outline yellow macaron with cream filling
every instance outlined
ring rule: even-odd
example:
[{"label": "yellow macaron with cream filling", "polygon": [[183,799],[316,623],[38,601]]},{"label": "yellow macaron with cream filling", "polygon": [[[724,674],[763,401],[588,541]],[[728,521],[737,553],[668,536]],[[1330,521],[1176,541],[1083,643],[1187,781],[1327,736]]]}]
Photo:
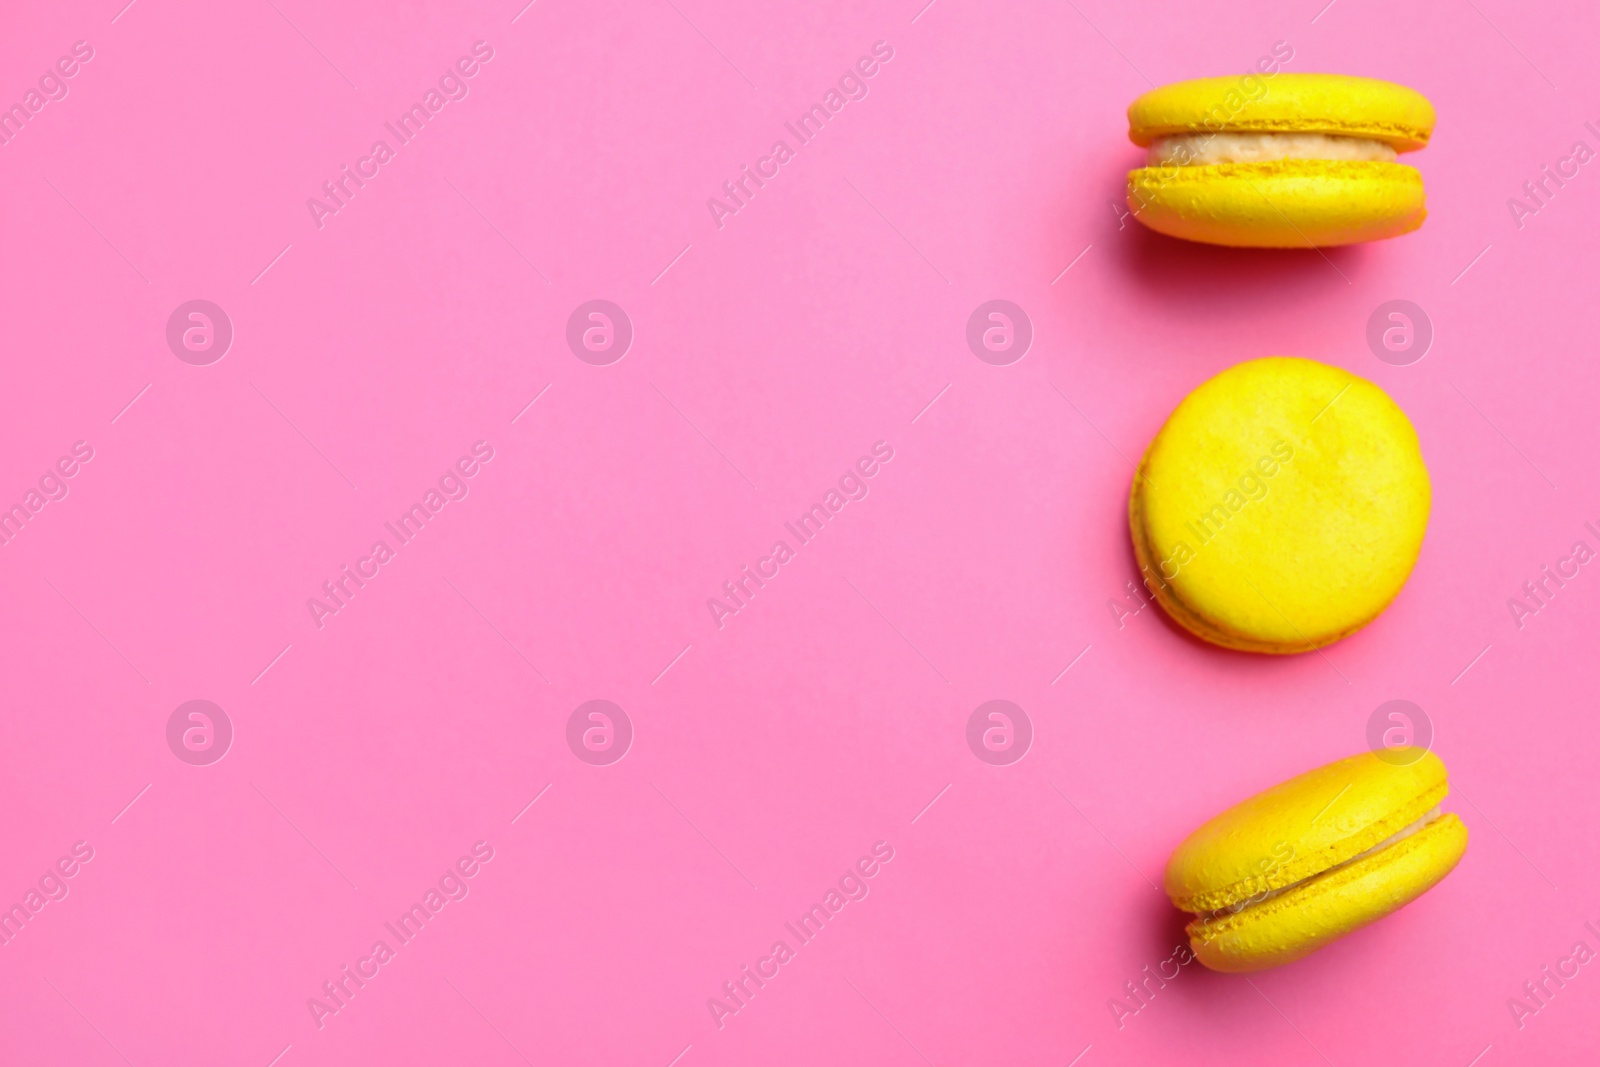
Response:
[{"label": "yellow macaron with cream filling", "polygon": [[1367,624],[1386,608],[1406,582],[1421,549],[1431,505],[1430,482],[1415,431],[1405,414],[1378,386],[1336,367],[1300,358],[1270,357],[1236,365],[1201,384],[1180,403],[1150,444],[1134,475],[1129,500],[1130,533],[1144,587],[1178,624],[1206,641],[1239,651],[1300,653],[1332,643]]},{"label": "yellow macaron with cream filling", "polygon": [[1433,887],[1454,868],[1466,850],[1468,832],[1458,816],[1438,810],[1448,788],[1445,764],[1430,751],[1398,749],[1379,754],[1368,752],[1331,763],[1253,796],[1202,825],[1177,847],[1166,868],[1165,888],[1176,908],[1196,915],[1186,928],[1194,954],[1208,969],[1246,973],[1288,963],[1399,909]]},{"label": "yellow macaron with cream filling", "polygon": [[1127,203],[1140,222],[1158,232],[1194,241],[1240,247],[1302,248],[1341,245],[1390,238],[1419,228],[1427,214],[1420,172],[1395,160],[1397,155],[1427,146],[1436,117],[1430,101],[1414,90],[1386,81],[1344,75],[1280,72],[1270,77],[1246,76],[1195,79],[1157,88],[1139,97],[1128,109],[1130,140],[1147,150],[1146,165],[1128,175]]}]

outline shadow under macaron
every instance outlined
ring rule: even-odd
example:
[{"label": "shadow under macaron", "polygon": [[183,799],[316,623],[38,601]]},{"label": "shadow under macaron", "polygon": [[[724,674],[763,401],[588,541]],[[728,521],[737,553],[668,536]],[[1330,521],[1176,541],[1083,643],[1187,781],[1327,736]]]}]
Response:
[{"label": "shadow under macaron", "polygon": [[1108,252],[1113,268],[1121,272],[1130,284],[1170,305],[1175,312],[1212,316],[1223,310],[1230,316],[1238,312],[1231,305],[1236,301],[1280,304],[1316,299],[1334,287],[1341,291],[1360,281],[1372,253],[1372,245],[1350,245],[1325,248],[1281,249],[1241,248],[1201,243],[1161,234],[1144,226],[1131,212],[1121,220],[1123,229],[1114,234]]}]

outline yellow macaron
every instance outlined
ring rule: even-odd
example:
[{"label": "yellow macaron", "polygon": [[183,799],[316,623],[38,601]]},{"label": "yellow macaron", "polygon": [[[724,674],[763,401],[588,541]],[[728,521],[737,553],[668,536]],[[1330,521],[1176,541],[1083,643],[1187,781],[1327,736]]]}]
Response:
[{"label": "yellow macaron", "polygon": [[1399,909],[1435,885],[1456,866],[1467,846],[1467,829],[1455,814],[1441,814],[1437,806],[1448,791],[1445,766],[1434,753],[1415,750],[1387,750],[1383,757],[1367,752],[1331,763],[1251,797],[1201,826],[1179,845],[1166,867],[1165,888],[1175,906],[1196,916],[1186,927],[1195,956],[1210,969],[1227,972],[1255,971],[1287,963]]},{"label": "yellow macaron", "polygon": [[1300,248],[1339,245],[1390,238],[1419,228],[1426,215],[1423,183],[1418,170],[1395,162],[1396,155],[1426,147],[1436,120],[1430,101],[1414,90],[1382,80],[1342,75],[1280,72],[1274,75],[1194,79],[1155,89],[1138,98],[1128,109],[1130,140],[1148,149],[1146,166],[1128,174],[1127,202],[1139,221],[1158,232],[1199,242],[1242,247]]},{"label": "yellow macaron", "polygon": [[1150,444],[1133,478],[1129,501],[1130,532],[1144,587],[1175,621],[1200,638],[1231,649],[1268,653],[1301,653],[1339,640],[1375,619],[1400,591],[1418,558],[1430,511],[1431,487],[1415,431],[1403,411],[1378,386],[1341,369],[1303,358],[1273,357],[1241,363],[1202,383],[1180,403]]}]

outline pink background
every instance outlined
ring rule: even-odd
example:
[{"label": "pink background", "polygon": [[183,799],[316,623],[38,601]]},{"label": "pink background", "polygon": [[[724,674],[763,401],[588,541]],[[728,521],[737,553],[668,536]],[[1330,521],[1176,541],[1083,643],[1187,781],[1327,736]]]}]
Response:
[{"label": "pink background", "polygon": [[[1519,630],[1505,602],[1600,519],[1594,352],[1600,175],[1587,166],[1519,229],[1506,204],[1600,119],[1593,5],[1336,0],[1335,4],[973,3],[521,2],[350,3],[72,0],[12,6],[0,42],[0,100],[18,100],[78,39],[95,55],[0,153],[6,355],[0,402],[0,504],[16,502],[80,439],[95,456],[1,553],[1,903],[20,899],[80,839],[95,855],[0,953],[0,1062],[92,1065],[434,1063],[776,1064],[1571,1063],[1600,1033],[1600,965],[1587,966],[1519,1029],[1506,1002],[1600,923],[1594,699],[1600,578],[1590,566]],[[1269,660],[1202,647],[1125,600],[1129,463],[1188,389],[1234,362],[1277,352],[1326,360],[1378,381],[1414,418],[1434,479],[1434,520],[1411,584],[1376,624],[1321,654]],[[1120,1026],[1109,1000],[1172,954],[1182,920],[1155,888],[1168,852],[1195,824],[1250,792],[1363,747],[1372,710],[1399,697],[1427,711],[1473,841],[1459,870],[1415,906],[1300,963],[1246,980],[1187,967]],[[1285,69],[1380,75],[1419,88],[1438,106],[1438,136],[1419,156],[1432,214],[1420,233],[1370,248],[1252,255],[1173,243],[1117,216],[1130,147],[1122,111],[1150,83],[1248,70],[1280,40],[1294,51]],[[305,205],[479,39],[495,50],[468,87],[320,230]],[[828,127],[719,230],[705,204],[880,39],[895,55]],[[895,451],[869,487],[720,630],[706,605],[880,439]],[[479,439],[495,459],[320,630],[306,604]],[[469,888],[320,1028],[307,1004],[480,839],[495,850]],[[720,1029],[707,1005],[879,840],[895,852],[869,885]],[[992,297],[1022,305],[1037,334],[1021,362],[991,367],[965,346],[967,316]],[[1367,316],[1397,297],[1421,305],[1437,334],[1420,363],[1389,367],[1366,347]],[[991,767],[967,749],[967,716],[996,697],[1020,704],[1037,734],[1021,762]],[[636,334],[621,362],[592,367],[566,347],[567,316],[595,297],[621,304]],[[166,347],[168,315],[195,297],[225,308],[236,334],[225,359],[192,367]],[[222,706],[237,734],[221,762],[191,767],[167,748],[167,718],[191,698]],[[572,709],[599,697],[625,708],[636,735],[620,763],[591,767],[565,741]]]}]

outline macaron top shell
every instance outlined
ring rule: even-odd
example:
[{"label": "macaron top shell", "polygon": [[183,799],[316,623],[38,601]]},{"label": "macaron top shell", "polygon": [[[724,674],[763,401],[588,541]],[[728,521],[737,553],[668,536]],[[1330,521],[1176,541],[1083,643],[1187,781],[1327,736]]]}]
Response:
[{"label": "macaron top shell", "polygon": [[1375,619],[1399,592],[1415,563],[1426,529],[1432,494],[1417,438],[1404,412],[1377,386],[1338,368],[1305,359],[1274,357],[1238,364],[1200,385],[1177,407],[1150,445],[1134,478],[1129,508],[1135,552],[1147,583],[1170,616],[1196,635],[1227,648],[1273,653],[1304,652],[1339,639]]},{"label": "macaron top shell", "polygon": [[[1301,132],[1365,138],[1386,142],[1400,152],[1417,150],[1427,145],[1437,118],[1428,99],[1410,88],[1382,80],[1344,75],[1282,72],[1268,78],[1253,75],[1194,79],[1157,88],[1138,97],[1128,109],[1130,140],[1143,147],[1164,136],[1221,132]],[[1253,84],[1264,87],[1261,92],[1251,96]]]},{"label": "macaron top shell", "polygon": [[1176,849],[1166,868],[1165,887],[1176,907],[1195,913],[1216,911],[1293,884],[1348,861],[1412,824],[1436,807],[1448,791],[1444,763],[1431,752],[1424,752],[1412,763],[1400,765],[1367,752],[1320,767],[1249,798],[1200,826]]}]

